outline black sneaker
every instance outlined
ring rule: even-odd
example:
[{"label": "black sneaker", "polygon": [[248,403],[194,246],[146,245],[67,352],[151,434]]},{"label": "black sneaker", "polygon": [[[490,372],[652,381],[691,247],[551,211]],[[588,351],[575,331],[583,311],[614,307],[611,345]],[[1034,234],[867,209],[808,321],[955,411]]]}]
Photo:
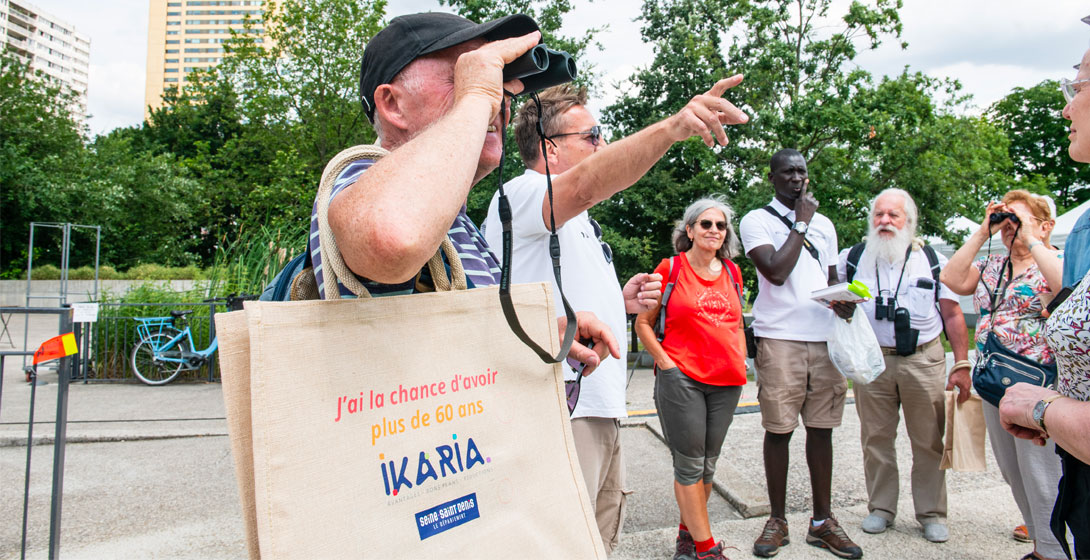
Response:
[{"label": "black sneaker", "polygon": [[826,548],[836,555],[843,558],[856,559],[862,558],[863,554],[861,548],[852,541],[834,518],[830,516],[819,527],[814,527],[811,521],[806,539],[807,543],[817,547]]},{"label": "black sneaker", "polygon": [[676,550],[672,560],[695,560],[696,553],[694,540],[688,531],[680,530],[676,539]]}]

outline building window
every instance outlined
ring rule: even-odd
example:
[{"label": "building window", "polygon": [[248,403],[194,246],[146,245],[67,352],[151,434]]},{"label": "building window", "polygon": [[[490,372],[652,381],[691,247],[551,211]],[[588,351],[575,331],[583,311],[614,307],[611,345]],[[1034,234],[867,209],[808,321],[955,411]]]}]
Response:
[{"label": "building window", "polygon": [[167,83],[176,83],[178,82],[178,78],[175,78],[172,77],[168,78],[164,78],[164,82]]},{"label": "building window", "polygon": [[168,30],[170,31],[166,31],[166,35],[178,35],[180,31],[176,30]]},{"label": "building window", "polygon": [[178,63],[178,59],[165,59],[165,63],[168,64],[174,64]]},{"label": "building window", "polygon": [[179,53],[179,49],[166,49],[165,53],[168,54],[174,54]]},{"label": "building window", "polygon": [[166,25],[171,26],[176,26],[181,25],[181,22],[179,21],[168,21],[167,20]]},{"label": "building window", "polygon": [[166,44],[179,44],[180,42],[180,40],[176,39],[166,40]]},{"label": "building window", "polygon": [[181,14],[181,12],[167,12],[167,16],[169,17],[176,16],[180,16]]},{"label": "building window", "polygon": [[179,69],[175,68],[167,68],[163,71],[169,73],[177,73]]}]

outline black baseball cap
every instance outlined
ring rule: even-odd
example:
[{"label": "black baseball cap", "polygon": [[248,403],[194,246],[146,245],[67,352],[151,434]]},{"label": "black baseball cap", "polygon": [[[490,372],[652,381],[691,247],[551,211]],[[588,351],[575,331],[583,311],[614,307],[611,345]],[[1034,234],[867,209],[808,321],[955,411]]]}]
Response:
[{"label": "black baseball cap", "polygon": [[438,12],[427,12],[396,17],[367,44],[361,63],[360,86],[361,101],[370,121],[374,123],[374,91],[381,85],[389,83],[403,69],[418,57],[457,45],[473,39],[482,38],[491,41],[521,36],[539,29],[537,23],[527,15],[521,14],[511,15],[480,24],[454,14]]}]

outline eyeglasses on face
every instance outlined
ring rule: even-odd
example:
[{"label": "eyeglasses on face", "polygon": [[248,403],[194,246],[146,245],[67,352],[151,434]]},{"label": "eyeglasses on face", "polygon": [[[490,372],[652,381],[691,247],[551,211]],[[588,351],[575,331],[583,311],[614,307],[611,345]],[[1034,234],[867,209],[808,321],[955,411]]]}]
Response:
[{"label": "eyeglasses on face", "polygon": [[1074,98],[1083,88],[1083,84],[1090,82],[1090,78],[1085,78],[1085,79],[1070,81],[1072,80],[1062,79],[1060,87],[1066,102],[1070,103]]},{"label": "eyeglasses on face", "polygon": [[706,230],[711,230],[714,225],[718,230],[723,231],[727,231],[727,223],[724,221],[714,221],[705,219],[697,222],[700,227]]},{"label": "eyeglasses on face", "polygon": [[568,136],[585,136],[593,146],[598,146],[602,139],[602,130],[600,125],[594,125],[589,130],[577,132],[573,132],[557,134],[547,137],[550,140],[561,137]]}]

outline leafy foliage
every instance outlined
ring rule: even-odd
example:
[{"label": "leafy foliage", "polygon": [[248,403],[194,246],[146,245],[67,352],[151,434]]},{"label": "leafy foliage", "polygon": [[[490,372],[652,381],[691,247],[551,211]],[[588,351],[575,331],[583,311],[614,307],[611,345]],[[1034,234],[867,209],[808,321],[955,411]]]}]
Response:
[{"label": "leafy foliage", "polygon": [[987,115],[1006,135],[1010,141],[1009,152],[1016,176],[1027,182],[1039,181],[1044,184],[1033,190],[1054,193],[1059,212],[1075,206],[1090,198],[1090,167],[1073,161],[1067,153],[1068,143],[1067,137],[1069,122],[1061,115],[1065,102],[1057,81],[1046,80],[1029,88],[1018,87],[990,108]]},{"label": "leafy foliage", "polygon": [[628,134],[672,114],[719,79],[741,71],[746,80],[725,96],[752,116],[750,123],[728,129],[732,144],[710,150],[695,138],[677,145],[637,185],[594,210],[614,248],[621,277],[649,268],[670,253],[668,224],[679,218],[685,206],[701,195],[727,193],[739,217],[769,202],[772,192],[764,177],[771,154],[784,147],[797,148],[808,160],[812,190],[821,203],[820,211],[835,222],[843,247],[863,236],[868,200],[883,188],[897,186],[912,192],[921,206],[921,234],[946,234],[945,221],[956,213],[972,210],[1007,181],[1004,174],[1010,167],[1004,134],[982,119],[956,116],[966,99],[958,94],[959,85],[907,72],[875,82],[872,76],[852,63],[858,53],[900,36],[899,0],[854,1],[843,14],[833,16],[831,0],[669,0],[644,2],[642,36],[655,46],[655,61],[632,76],[632,90],[606,111],[604,120],[622,134]]}]

